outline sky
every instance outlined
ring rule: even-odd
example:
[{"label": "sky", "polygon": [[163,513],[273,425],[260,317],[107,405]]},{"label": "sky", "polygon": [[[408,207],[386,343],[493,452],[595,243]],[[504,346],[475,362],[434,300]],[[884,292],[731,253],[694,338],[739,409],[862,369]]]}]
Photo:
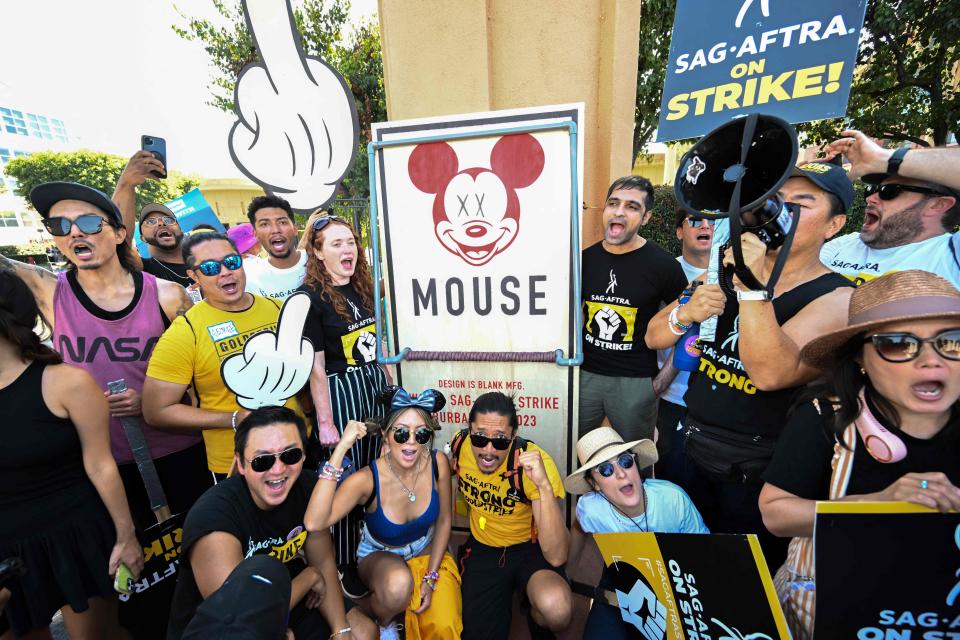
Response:
[{"label": "sky", "polygon": [[[166,138],[169,169],[211,178],[243,178],[228,154],[227,136],[235,118],[206,104],[211,95],[208,87],[214,71],[201,43],[182,40],[170,26],[187,24],[180,14],[204,17],[217,17],[210,0],[90,0],[81,3],[70,0],[5,0],[0,7],[5,44],[0,61],[0,105],[63,119],[70,135],[81,147],[129,156],[139,149],[142,133]],[[351,0],[351,21],[376,15],[376,0]]]}]

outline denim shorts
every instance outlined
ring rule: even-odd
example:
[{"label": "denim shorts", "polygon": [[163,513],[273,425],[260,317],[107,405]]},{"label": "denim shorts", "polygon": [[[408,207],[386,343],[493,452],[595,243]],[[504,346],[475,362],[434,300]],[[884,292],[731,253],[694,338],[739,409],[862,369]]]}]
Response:
[{"label": "denim shorts", "polygon": [[422,537],[402,546],[392,546],[386,545],[375,539],[369,532],[365,522],[362,526],[360,542],[357,551],[357,558],[361,559],[374,552],[381,551],[386,551],[401,556],[405,561],[417,556],[422,555],[423,551],[428,548],[432,541],[434,533],[433,527]]}]

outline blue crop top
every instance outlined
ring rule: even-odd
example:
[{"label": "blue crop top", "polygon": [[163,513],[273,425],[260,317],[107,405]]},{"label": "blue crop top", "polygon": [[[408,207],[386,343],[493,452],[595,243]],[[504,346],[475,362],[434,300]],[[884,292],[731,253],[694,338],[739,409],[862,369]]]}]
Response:
[{"label": "blue crop top", "polygon": [[437,470],[436,465],[436,451],[431,451],[433,474],[430,503],[426,511],[414,520],[403,524],[399,524],[389,521],[383,512],[380,499],[378,470],[375,462],[370,465],[375,485],[374,494],[377,498],[377,505],[374,511],[364,511],[364,521],[370,534],[381,543],[390,546],[403,546],[424,537],[438,519],[440,510],[439,497],[436,485]]}]

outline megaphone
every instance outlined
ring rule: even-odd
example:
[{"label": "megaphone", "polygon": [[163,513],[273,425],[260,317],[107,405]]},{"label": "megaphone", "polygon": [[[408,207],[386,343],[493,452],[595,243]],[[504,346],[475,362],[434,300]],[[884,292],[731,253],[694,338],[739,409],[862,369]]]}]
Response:
[{"label": "megaphone", "polygon": [[[709,219],[730,218],[730,243],[734,251],[735,265],[734,272],[745,286],[757,290],[766,289],[771,297],[795,232],[796,206],[784,203],[776,192],[793,173],[798,155],[797,134],[790,124],[777,117],[759,114],[751,115],[728,122],[718,127],[699,140],[681,159],[674,184],[677,201],[691,215]],[[743,262],[740,236],[745,232],[756,234],[770,249],[782,248],[767,284],[761,284]],[[719,281],[732,294],[732,274]]]}]

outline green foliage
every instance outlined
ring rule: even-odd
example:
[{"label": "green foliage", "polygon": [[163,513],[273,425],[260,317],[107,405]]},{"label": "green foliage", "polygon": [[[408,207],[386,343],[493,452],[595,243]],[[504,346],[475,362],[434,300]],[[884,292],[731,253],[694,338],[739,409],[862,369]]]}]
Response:
[{"label": "green foliage", "polygon": [[[81,183],[104,191],[107,195],[111,195],[128,159],[121,156],[87,150],[71,152],[40,152],[10,160],[5,167],[6,174],[17,181],[16,195],[27,198],[31,189],[37,185],[52,181],[68,181]],[[201,179],[195,175],[185,175],[171,170],[166,180],[149,180],[139,188],[137,199],[138,208],[149,202],[164,202],[177,197],[199,185]]]},{"label": "green foliage", "polygon": [[[343,197],[366,197],[369,191],[366,146],[370,139],[370,123],[386,120],[386,106],[379,27],[373,19],[363,22],[346,33],[350,0],[304,0],[294,10],[295,22],[300,33],[305,54],[322,58],[344,76],[356,103],[360,128],[356,161],[352,170],[342,182]],[[211,0],[222,20],[214,21],[192,18],[180,12],[187,26],[174,25],[173,30],[185,40],[202,42],[215,70],[210,87],[212,96],[209,104],[231,114],[234,110],[233,93],[237,77],[244,66],[260,59],[248,30],[239,0]]]},{"label": "green foliage", "polygon": [[[655,187],[655,203],[652,216],[647,225],[640,230],[640,234],[644,237],[654,241],[672,255],[680,255],[681,250],[680,243],[676,238],[675,225],[675,212],[677,208],[677,204],[674,194],[674,187],[669,185],[660,185]],[[850,209],[847,214],[847,219],[844,227],[838,235],[859,231],[863,223],[865,200],[862,183],[854,183],[855,191],[855,197]]]},{"label": "green foliage", "polygon": [[637,80],[637,91],[635,107],[635,127],[633,139],[633,155],[634,159],[651,139],[657,128],[675,12],[676,0],[643,0],[640,29]]}]

